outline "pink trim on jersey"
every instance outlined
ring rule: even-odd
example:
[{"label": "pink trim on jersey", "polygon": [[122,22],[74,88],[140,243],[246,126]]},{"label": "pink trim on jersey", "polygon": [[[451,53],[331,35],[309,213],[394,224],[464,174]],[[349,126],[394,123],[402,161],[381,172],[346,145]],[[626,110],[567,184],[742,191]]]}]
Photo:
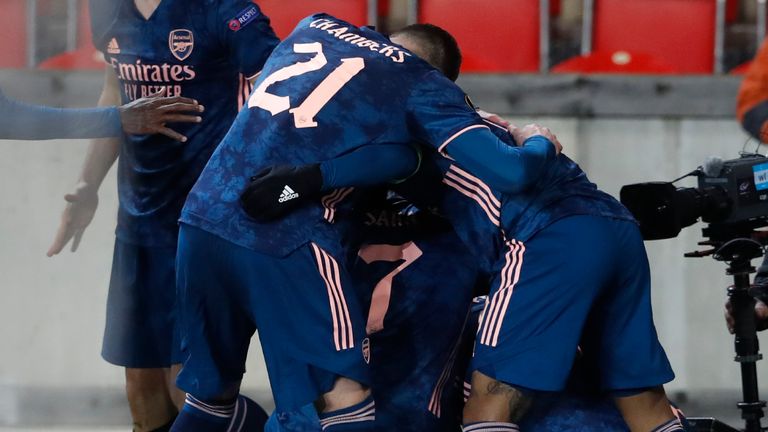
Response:
[{"label": "pink trim on jersey", "polygon": [[449,168],[456,173],[461,175],[467,179],[471,181],[480,187],[485,193],[492,204],[497,208],[501,208],[501,203],[487,184],[477,177],[459,167],[460,166],[453,165]]},{"label": "pink trim on jersey", "polygon": [[336,208],[349,194],[353,192],[354,188],[343,188],[341,189],[337,189],[322,198],[321,201],[322,204],[325,209],[324,213],[324,217],[328,222],[333,223],[335,219]]},{"label": "pink trim on jersey", "polygon": [[[454,166],[451,166],[443,179],[443,183],[455,189],[462,194],[475,201],[487,215],[489,219],[495,226],[500,227],[500,206],[495,206],[488,196],[486,195],[481,187],[472,183],[468,180],[460,176],[456,171],[451,169]],[[492,197],[497,202],[499,201]]]},{"label": "pink trim on jersey", "polygon": [[185,400],[185,404],[189,405],[201,411],[210,415],[222,418],[231,418],[233,415],[235,407],[235,404],[228,405],[222,406],[215,406],[207,404],[195,398],[191,395],[187,393]]},{"label": "pink trim on jersey", "polygon": [[482,120],[487,124],[490,126],[493,126],[504,131],[509,132],[509,131],[507,128],[496,123],[487,119],[483,118]]},{"label": "pink trim on jersey", "polygon": [[428,408],[429,411],[439,419],[441,416],[441,403],[446,384],[449,382],[459,348],[462,342],[462,336],[466,327],[471,311],[469,312],[465,318],[459,337],[452,349],[449,357],[439,378],[431,396]]},{"label": "pink trim on jersey", "polygon": [[484,330],[484,337],[482,343],[489,345],[496,346],[491,344],[492,336],[496,329],[500,327],[504,317],[500,312],[504,302],[505,295],[509,286],[515,284],[510,282],[513,278],[514,269],[518,264],[518,256],[517,252],[519,248],[515,244],[506,255],[507,264],[502,271],[502,277],[499,290],[493,297],[489,308],[490,314],[490,320],[488,321]]},{"label": "pink trim on jersey", "polygon": [[466,132],[470,130],[482,128],[491,130],[488,126],[482,125],[472,125],[461,130],[446,140],[443,144],[438,147],[438,152],[443,153],[446,146],[447,146],[453,141],[461,135]]},{"label": "pink trim on jersey", "polygon": [[311,242],[311,246],[314,252],[319,272],[326,285],[333,326],[333,339],[337,351],[353,348],[354,344],[352,333],[352,325],[346,301],[341,286],[338,265],[334,258],[315,244]]},{"label": "pink trim on jersey", "polygon": [[509,423],[495,422],[482,422],[474,425],[466,426],[462,428],[463,432],[519,432],[519,429],[517,425]]},{"label": "pink trim on jersey", "polygon": [[254,79],[261,75],[262,71],[259,71],[254,74],[248,77],[246,77],[246,80],[250,80],[249,81]]},{"label": "pink trim on jersey", "polygon": [[330,254],[326,253],[326,256],[332,267],[332,272],[334,284],[337,290],[337,293],[342,305],[342,315],[345,321],[346,332],[343,336],[342,340],[345,341],[344,346],[346,350],[354,347],[354,339],[350,314],[344,293],[342,288],[342,284],[340,278],[340,268],[337,262]]},{"label": "pink trim on jersey", "polygon": [[239,74],[238,97],[238,111],[242,110],[242,109],[246,104],[250,96],[251,91],[253,90],[253,86],[243,74]]},{"label": "pink trim on jersey", "polygon": [[525,249],[524,243],[512,240],[507,242],[510,249],[505,255],[506,263],[502,270],[499,290],[494,294],[490,303],[487,307],[488,314],[483,316],[483,321],[481,324],[482,331],[480,343],[489,346],[494,347],[497,345],[500,332],[510,299],[515,287],[519,280]]},{"label": "pink trim on jersey", "polygon": [[464,398],[463,397],[465,404],[468,400],[470,396],[471,392],[471,384],[465,381],[464,382],[464,386],[463,390]]},{"label": "pink trim on jersey", "polygon": [[375,420],[375,402],[372,401],[367,405],[353,412],[341,414],[323,419],[319,420],[323,431],[329,427],[340,424],[344,424]]},{"label": "pink trim on jersey", "polygon": [[392,286],[394,277],[396,276],[416,260],[421,257],[423,253],[417,245],[411,242],[400,245],[390,245],[382,244],[366,245],[359,251],[358,255],[367,263],[371,263],[375,261],[395,262],[403,260],[401,264],[378,282],[374,288],[371,301],[366,329],[368,335],[381,331],[384,327],[384,321],[390,303]]},{"label": "pink trim on jersey", "polygon": [[241,400],[241,398],[238,398],[235,405],[235,410],[232,418],[236,420],[239,410],[239,406],[242,405],[243,407],[243,412],[240,423],[237,427],[233,429],[234,425],[234,422],[231,422],[227,431],[228,432],[240,432],[243,430],[243,426],[248,414],[248,404]]}]

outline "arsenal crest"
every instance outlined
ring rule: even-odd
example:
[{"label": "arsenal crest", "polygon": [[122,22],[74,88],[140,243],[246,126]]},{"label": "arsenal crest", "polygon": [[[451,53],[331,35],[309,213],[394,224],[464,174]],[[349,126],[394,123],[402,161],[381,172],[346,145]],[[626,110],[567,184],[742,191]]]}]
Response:
[{"label": "arsenal crest", "polygon": [[178,29],[170,32],[169,39],[169,47],[172,53],[178,60],[183,61],[187,59],[192,53],[194,46],[194,38],[193,34],[190,30],[182,29]]}]

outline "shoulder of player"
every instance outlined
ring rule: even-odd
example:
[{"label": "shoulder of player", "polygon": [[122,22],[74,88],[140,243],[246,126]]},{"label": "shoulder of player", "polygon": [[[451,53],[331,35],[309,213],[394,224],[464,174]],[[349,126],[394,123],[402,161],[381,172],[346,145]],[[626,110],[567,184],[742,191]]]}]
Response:
[{"label": "shoulder of player", "polygon": [[225,11],[231,11],[232,9],[236,9],[240,10],[253,7],[258,10],[261,10],[257,3],[250,0],[199,0],[195,1],[193,0],[192,3],[199,3],[203,8]]}]

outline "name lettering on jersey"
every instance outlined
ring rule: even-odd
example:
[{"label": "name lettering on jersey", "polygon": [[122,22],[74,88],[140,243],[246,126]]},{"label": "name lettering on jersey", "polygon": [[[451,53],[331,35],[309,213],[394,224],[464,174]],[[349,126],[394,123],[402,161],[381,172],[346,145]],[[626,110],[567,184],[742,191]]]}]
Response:
[{"label": "name lettering on jersey", "polygon": [[389,210],[383,210],[376,212],[366,212],[366,218],[364,225],[368,226],[385,227],[389,228],[402,227],[408,225],[410,221],[410,219],[398,212],[394,212]]},{"label": "name lettering on jersey", "polygon": [[260,15],[257,6],[251,5],[244,9],[228,22],[228,26],[231,31],[236,32],[256,19]]},{"label": "name lettering on jersey", "polygon": [[123,63],[113,57],[110,62],[117,76],[124,84],[124,90],[127,97],[132,100],[151,95],[165,89],[164,96],[181,96],[183,82],[192,80],[197,76],[192,65],[172,65],[167,63],[159,64],[145,64],[140,58],[133,63]]},{"label": "name lettering on jersey", "polygon": [[192,31],[185,29],[177,29],[170,32],[169,37],[169,47],[172,53],[178,60],[183,61],[187,59],[191,54],[194,48],[194,37]]},{"label": "name lettering on jersey", "polygon": [[326,19],[317,19],[309,24],[309,27],[324,31],[340,40],[344,41],[361,48],[365,48],[383,55],[396,63],[403,63],[411,54],[398,47],[387,44],[381,44],[371,40],[351,31],[350,28],[332,20]]}]

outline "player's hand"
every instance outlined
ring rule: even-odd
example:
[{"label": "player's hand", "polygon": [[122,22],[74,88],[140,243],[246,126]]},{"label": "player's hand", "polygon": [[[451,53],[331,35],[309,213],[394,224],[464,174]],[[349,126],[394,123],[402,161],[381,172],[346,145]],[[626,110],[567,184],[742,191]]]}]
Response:
[{"label": "player's hand", "polygon": [[508,128],[510,133],[518,144],[519,145],[523,145],[527,139],[536,136],[542,136],[548,139],[553,144],[558,155],[562,152],[563,147],[559,141],[556,135],[552,133],[550,129],[536,124],[529,124],[521,128],[511,125]]},{"label": "player's hand", "polygon": [[322,188],[322,174],[319,163],[300,167],[288,166],[274,166],[263,170],[251,178],[251,182],[240,196],[240,205],[248,215],[258,222],[269,222],[286,215],[301,207],[308,201],[319,196]]},{"label": "player's hand", "polygon": [[509,128],[511,125],[510,121],[505,120],[499,115],[481,110],[478,109],[477,112],[482,118],[505,128]]},{"label": "player's hand", "polygon": [[199,123],[203,119],[198,115],[204,111],[204,107],[195,100],[182,97],[163,97],[164,91],[131,102],[118,108],[124,132],[128,134],[142,135],[161,134],[182,142],[187,142],[186,137],[167,126],[167,123]]},{"label": "player's hand", "polygon": [[[754,307],[756,323],[756,327],[759,332],[768,328],[768,305],[757,299]],[[732,305],[729,298],[725,305],[725,317],[727,326],[729,333],[734,334],[734,319],[732,313]]]},{"label": "player's hand", "polygon": [[50,257],[61,252],[70,240],[72,240],[71,251],[75,252],[80,244],[85,228],[89,225],[93,218],[98,204],[98,199],[97,190],[81,182],[76,188],[74,192],[63,196],[67,203],[61,217],[61,221],[55,238],[46,255]]}]

